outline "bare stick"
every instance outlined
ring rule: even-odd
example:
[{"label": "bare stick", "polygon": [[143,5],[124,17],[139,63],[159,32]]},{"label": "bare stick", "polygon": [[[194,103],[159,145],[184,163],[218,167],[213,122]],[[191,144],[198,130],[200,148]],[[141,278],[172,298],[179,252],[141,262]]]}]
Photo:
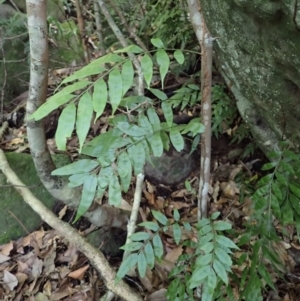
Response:
[{"label": "bare stick", "polygon": [[104,44],[103,33],[103,29],[101,17],[99,10],[99,6],[97,2],[97,0],[93,0],[95,17],[95,21],[97,30],[96,32],[98,37],[99,43],[99,47],[101,54],[101,56],[103,56],[107,53],[106,52]]},{"label": "bare stick", "polygon": [[76,13],[77,17],[79,33],[82,44],[82,46],[84,50],[84,56],[86,64],[90,64],[90,60],[88,48],[84,37],[85,35],[85,26],[84,19],[82,15],[81,5],[79,0],[75,0]]},{"label": "bare stick", "polygon": [[147,48],[143,42],[137,34],[136,35],[135,29],[130,26],[125,18],[122,13],[118,6],[111,0],[109,0],[110,4],[115,11],[118,15],[119,16],[122,23],[130,35],[135,41],[143,50],[149,54],[148,52],[149,52]]},{"label": "bare stick", "polygon": [[[127,47],[129,45],[128,44],[124,36],[113,19],[106,6],[103,0],[98,0],[98,3],[100,7],[102,12],[111,28],[123,47]],[[144,94],[144,88],[143,73],[139,62],[136,56],[132,53],[128,53],[128,55],[133,62],[138,74],[138,87],[137,92],[138,90],[138,95],[143,96]]]},{"label": "bare stick", "polygon": [[[142,191],[143,188],[144,174],[140,173],[137,175],[136,182],[136,186],[135,190],[133,206],[129,222],[127,226],[127,235],[126,244],[131,242],[130,236],[135,232],[136,224],[138,216],[140,206]],[[123,257],[123,261],[129,256],[130,252],[126,250],[124,253]]]},{"label": "bare stick", "polygon": [[201,137],[201,155],[200,178],[198,198],[198,220],[207,217],[208,199],[209,198],[208,194],[210,183],[210,172],[211,150],[211,94],[212,72],[212,50],[213,40],[207,28],[201,9],[199,1],[187,0],[189,8],[192,24],[201,48],[201,90],[202,94],[201,111],[201,121],[205,126],[205,130]]}]

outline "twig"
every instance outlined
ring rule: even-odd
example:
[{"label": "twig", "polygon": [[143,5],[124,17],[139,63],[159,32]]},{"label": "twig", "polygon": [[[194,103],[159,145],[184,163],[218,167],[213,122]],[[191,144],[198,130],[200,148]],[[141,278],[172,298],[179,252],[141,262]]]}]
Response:
[{"label": "twig", "polygon": [[[98,3],[100,7],[102,12],[111,28],[123,47],[127,47],[129,45],[128,44],[124,36],[113,19],[106,6],[103,0],[98,0]],[[137,91],[138,95],[143,96],[144,94],[144,87],[143,74],[140,63],[139,62],[136,56],[132,53],[128,53],[128,55],[133,62],[134,65],[138,74],[138,87]]]},{"label": "twig", "polygon": [[205,127],[205,131],[201,136],[201,154],[200,177],[198,200],[198,219],[200,220],[207,217],[208,200],[208,194],[210,183],[211,143],[211,94],[212,72],[212,50],[213,40],[207,28],[201,9],[199,1],[188,0],[188,5],[191,17],[191,21],[199,43],[201,46],[201,92],[202,96],[201,109],[201,120]]},{"label": "twig", "polygon": [[84,20],[82,15],[81,6],[79,0],[75,0],[75,4],[76,10],[77,18],[79,33],[82,44],[82,46],[84,50],[84,56],[86,64],[89,64],[90,60],[89,54],[86,42],[85,41],[85,27]]},{"label": "twig", "polygon": [[96,32],[98,37],[99,43],[99,47],[101,54],[101,56],[105,55],[106,52],[104,44],[103,34],[103,29],[101,17],[99,10],[99,6],[97,2],[97,0],[93,0],[95,16],[95,20],[96,26],[97,31]]},{"label": "twig", "polygon": [[3,173],[11,184],[15,186],[15,188],[20,194],[24,200],[42,219],[44,221],[63,236],[89,259],[91,263],[103,278],[108,289],[125,300],[132,301],[142,301],[143,299],[130,288],[125,282],[121,281],[118,283],[115,282],[116,276],[115,270],[111,268],[103,253],[86,242],[86,241],[76,230],[66,223],[62,221],[51,212],[48,208],[43,205],[41,201],[36,198],[28,188],[24,187],[24,183],[22,183],[14,172],[10,167],[6,159],[4,152],[0,149],[0,168]]},{"label": "twig", "polygon": [[130,35],[135,41],[144,51],[150,55],[149,51],[143,42],[140,38],[136,33],[134,29],[127,23],[127,21],[120,10],[114,2],[115,1],[109,0],[111,6],[115,11],[118,15],[122,23]]},{"label": "twig", "polygon": [[[131,214],[130,219],[127,226],[127,235],[126,244],[130,243],[131,241],[130,237],[135,231],[138,214],[140,206],[142,191],[144,179],[144,174],[140,172],[137,176],[136,181],[136,186],[135,190],[133,206]],[[130,251],[125,250],[123,257],[123,261],[130,255]]]},{"label": "twig", "polygon": [[[1,51],[3,59],[3,68],[4,70],[3,81],[1,94],[1,98],[0,117],[0,122],[3,122],[4,116],[4,97],[5,89],[7,81],[7,69],[5,56],[4,49],[3,44],[4,46],[4,42],[1,43]],[[3,31],[1,26],[0,31],[0,36],[3,36]]]}]

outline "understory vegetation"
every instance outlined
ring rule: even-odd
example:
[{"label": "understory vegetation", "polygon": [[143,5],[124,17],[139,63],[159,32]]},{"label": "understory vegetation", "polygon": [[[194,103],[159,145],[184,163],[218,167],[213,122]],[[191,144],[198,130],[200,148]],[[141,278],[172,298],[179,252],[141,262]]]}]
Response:
[{"label": "understory vegetation", "polygon": [[[30,116],[30,120],[40,121],[57,109],[61,110],[55,135],[57,150],[63,152],[67,150],[70,137],[78,136],[78,157],[75,162],[52,171],[53,176],[68,176],[70,187],[82,187],[82,195],[74,222],[78,221],[91,207],[95,199],[106,199],[109,205],[119,207],[123,197],[132,187],[132,178],[143,173],[145,162],[161,156],[172,148],[179,152],[183,151],[187,140],[191,144],[190,155],[198,151],[204,126],[200,118],[201,86],[200,80],[199,47],[190,24],[184,1],[146,1],[139,5],[128,5],[127,1],[117,1],[117,10],[109,8],[118,27],[124,24],[117,11],[121,10],[131,29],[136,27],[135,34],[143,39],[143,44],[127,42],[129,46],[123,47],[104,20],[104,41],[106,54],[92,59],[85,66],[65,77],[55,88],[55,93]],[[201,289],[202,300],[234,301],[239,300],[252,301],[265,300],[270,291],[277,291],[288,273],[284,259],[280,251],[291,241],[297,245],[300,233],[300,156],[289,142],[282,141],[279,149],[268,154],[269,161],[264,158],[258,171],[251,162],[255,160],[258,150],[247,126],[240,118],[232,94],[221,80],[212,86],[212,133],[216,140],[225,136],[231,144],[241,145],[239,154],[231,161],[226,162],[231,171],[225,189],[215,173],[209,189],[210,203],[209,216],[198,221],[187,218],[184,207],[165,210],[166,206],[158,209],[148,208],[148,219],[138,224],[138,229],[121,249],[128,253],[118,268],[116,283],[136,268],[135,277],[142,279],[163,264],[168,250],[179,250],[176,259],[169,272],[166,286],[166,299],[171,300],[197,300],[197,289]],[[106,117],[106,129],[91,138],[91,119],[93,124],[102,117]],[[196,200],[198,188],[192,181],[186,180],[184,188]],[[189,115],[189,121],[175,124],[174,115]],[[143,77],[140,81],[133,57],[138,59]],[[86,16],[89,35],[93,35],[92,21]],[[145,85],[145,94],[139,93],[139,85]],[[60,31],[60,25],[57,21],[56,26]],[[217,169],[222,164],[219,159]],[[287,292],[281,293],[282,299]]]}]

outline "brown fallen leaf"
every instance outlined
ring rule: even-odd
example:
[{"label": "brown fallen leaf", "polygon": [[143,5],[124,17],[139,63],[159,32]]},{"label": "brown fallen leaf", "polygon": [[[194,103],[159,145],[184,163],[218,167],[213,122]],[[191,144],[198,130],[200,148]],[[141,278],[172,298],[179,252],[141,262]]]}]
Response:
[{"label": "brown fallen leaf", "polygon": [[68,277],[70,277],[74,279],[77,279],[82,280],[84,277],[85,273],[89,267],[89,265],[87,265],[83,267],[71,272],[71,273],[68,274]]}]

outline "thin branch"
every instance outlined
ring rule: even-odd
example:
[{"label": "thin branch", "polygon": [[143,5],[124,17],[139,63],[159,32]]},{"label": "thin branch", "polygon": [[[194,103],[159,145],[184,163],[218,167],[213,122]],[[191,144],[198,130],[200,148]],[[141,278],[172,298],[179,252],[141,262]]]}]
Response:
[{"label": "thin branch", "polygon": [[200,178],[198,198],[198,219],[206,218],[207,214],[209,197],[208,193],[210,185],[210,172],[211,150],[211,94],[212,72],[212,52],[213,40],[207,28],[201,9],[200,2],[192,0],[187,0],[190,14],[191,21],[199,43],[201,46],[201,92],[202,96],[201,107],[201,121],[205,126],[205,130],[201,137],[201,155]]},{"label": "thin branch", "polygon": [[104,44],[103,33],[103,29],[101,17],[99,10],[99,6],[97,2],[97,0],[93,0],[95,17],[96,28],[97,30],[96,32],[98,37],[99,43],[99,48],[102,56],[106,54],[106,52]]},{"label": "thin branch", "polygon": [[[130,237],[135,231],[138,216],[141,200],[142,192],[144,180],[144,174],[140,172],[137,176],[136,181],[136,186],[135,190],[133,206],[131,214],[130,219],[127,226],[127,235],[126,244],[130,243],[131,241]],[[130,255],[130,251],[125,250],[123,257],[123,261]]]},{"label": "thin branch", "polygon": [[4,152],[0,148],[0,169],[10,182],[20,194],[28,205],[49,225],[63,236],[89,259],[91,263],[103,278],[108,289],[125,300],[132,301],[140,301],[144,300],[125,283],[121,280],[118,284],[115,282],[116,276],[114,269],[112,269],[102,252],[92,246],[72,227],[55,216],[47,207],[43,205],[41,201],[36,198],[28,188],[24,187],[25,186],[10,167],[6,159]]},{"label": "thin branch", "polygon": [[109,0],[111,6],[115,11],[119,17],[122,23],[126,29],[129,34],[135,41],[145,52],[149,54],[149,51],[143,42],[140,38],[136,33],[134,28],[131,27],[127,22],[121,11],[118,7],[114,2],[113,0]]},{"label": "thin branch", "polygon": [[[1,52],[3,59],[3,70],[4,72],[3,77],[3,81],[1,94],[0,105],[0,122],[3,122],[4,118],[4,104],[5,90],[7,82],[7,68],[5,55],[4,48],[4,41],[2,41],[1,43],[0,41],[1,48]],[[0,36],[3,36],[3,31],[1,26],[0,31]]]},{"label": "thin branch", "polygon": [[89,52],[88,49],[85,39],[85,26],[84,19],[82,15],[81,5],[79,0],[75,0],[76,13],[77,17],[78,27],[80,37],[83,49],[84,49],[84,56],[86,64],[89,64],[90,62]]},{"label": "thin branch", "polygon": [[[115,35],[120,42],[123,47],[127,47],[129,45],[128,44],[124,36],[113,19],[106,6],[103,0],[98,0],[98,3],[100,7],[102,12],[106,19],[109,25],[113,31]],[[136,56],[132,53],[128,53],[129,56],[131,60],[132,60],[138,74],[138,90],[137,88],[138,95],[143,96],[144,94],[144,85],[143,74],[140,63],[139,62]]]}]

